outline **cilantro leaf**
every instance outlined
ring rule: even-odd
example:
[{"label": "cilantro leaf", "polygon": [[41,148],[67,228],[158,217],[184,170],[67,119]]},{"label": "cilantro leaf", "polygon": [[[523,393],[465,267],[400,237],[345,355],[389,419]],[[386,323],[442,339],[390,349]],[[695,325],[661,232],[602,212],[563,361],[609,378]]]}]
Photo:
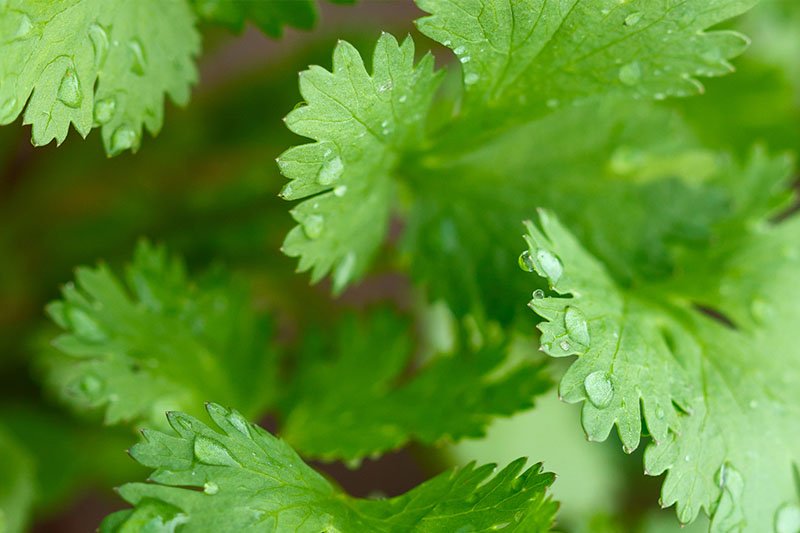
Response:
[{"label": "cilantro leaf", "polygon": [[489,0],[416,0],[419,7],[431,15],[418,20],[418,27],[426,35],[453,49],[462,64],[466,114],[491,115],[493,120],[518,122],[548,113],[548,108],[566,105],[595,96],[622,95],[631,98],[663,98],[703,93],[703,86],[696,77],[724,75],[734,70],[728,61],[742,52],[749,42],[743,35],[729,31],[704,32],[707,28],[743,12],[756,4],[756,0],[661,0],[654,2],[620,2],[616,0],[575,0],[500,2]]},{"label": "cilantro leaf", "polygon": [[454,531],[464,528],[480,531],[509,526],[511,531],[542,532],[550,529],[557,506],[545,494],[553,479],[553,474],[542,473],[540,464],[521,472],[526,460],[520,458],[492,477],[493,465],[467,467],[443,474],[398,497],[385,500],[360,500],[343,494],[324,478],[305,464],[291,448],[259,427],[248,423],[240,414],[211,403],[206,409],[221,433],[182,413],[169,413],[169,421],[178,436],[150,431],[144,432],[145,442],[133,446],[131,453],[137,461],[156,470],[151,476],[152,483],[131,483],[120,488],[121,497],[135,506],[135,510],[122,511],[108,517],[101,528],[105,533],[127,531],[149,525],[180,524],[182,531],[339,531]]},{"label": "cilantro leaf", "polygon": [[75,283],[64,287],[62,300],[50,304],[48,311],[53,320],[66,331],[52,343],[61,353],[50,351],[42,356],[49,384],[64,401],[81,410],[105,407],[105,423],[163,424],[163,412],[175,407],[188,409],[210,396],[227,398],[244,406],[248,413],[255,414],[268,403],[274,388],[275,357],[268,344],[269,326],[251,311],[245,289],[223,276],[211,274],[195,282],[188,280],[183,264],[177,259],[169,257],[165,249],[143,242],[137,248],[133,263],[126,271],[127,290],[104,264],[95,269],[78,268]]},{"label": "cilantro leaf", "polygon": [[25,449],[23,448],[0,427],[0,530],[4,533],[20,533],[25,531],[29,513],[35,499],[35,480],[34,465],[32,459]]},{"label": "cilantro leaf", "polygon": [[109,156],[139,148],[143,125],[154,135],[160,130],[163,120],[163,102],[165,92],[178,104],[187,103],[190,85],[197,80],[193,59],[199,50],[199,37],[194,27],[194,16],[185,1],[163,2],[156,0],[127,1],[69,0],[65,2],[10,0],[0,8],[3,53],[0,59],[0,125],[12,122],[25,110],[23,123],[32,125],[33,145],[44,145],[55,139],[59,144],[66,138],[70,122],[84,138],[93,127],[101,126],[104,145]]},{"label": "cilantro leaf", "polygon": [[[482,436],[485,428],[494,416],[507,416],[533,405],[533,399],[551,387],[542,363],[510,361],[508,342],[485,335],[480,347],[472,347],[463,333],[458,347],[451,353],[438,354],[424,364],[408,366],[414,350],[406,323],[392,314],[376,313],[366,324],[347,319],[339,329],[335,346],[331,347],[313,341],[296,364],[297,370],[286,403],[286,416],[280,435],[306,456],[328,459],[356,460],[398,448],[411,439],[431,445],[442,440]],[[331,357],[321,359],[320,354],[332,353]]]},{"label": "cilantro leaf", "polygon": [[287,235],[283,249],[288,256],[300,256],[299,271],[312,270],[312,280],[316,281],[332,270],[334,289],[339,291],[350,281],[362,275],[384,237],[394,196],[394,185],[391,174],[405,150],[415,145],[422,133],[422,125],[439,79],[433,71],[433,58],[428,54],[415,65],[413,41],[409,38],[400,44],[390,35],[383,33],[375,49],[372,76],[368,72],[358,52],[348,43],[340,41],[334,52],[332,73],[315,66],[300,74],[301,93],[307,103],[287,115],[286,123],[293,132],[312,139],[316,142],[291,148],[280,156],[278,163],[283,174],[291,180],[281,192],[281,196],[290,200],[311,197],[292,209],[292,215],[299,224]]},{"label": "cilantro leaf", "polygon": [[[523,259],[528,268],[547,278],[556,296],[536,295],[529,305],[547,321],[541,324],[543,350],[554,357],[579,355],[560,383],[560,393],[567,402],[584,402],[582,424],[590,440],[604,440],[614,425],[627,452],[638,446],[643,423],[654,442],[645,452],[645,470],[654,476],[667,471],[661,498],[663,506],[675,503],[680,521],[690,523],[701,509],[712,516],[712,531],[767,531],[798,510],[798,495],[791,469],[800,459],[796,444],[800,433],[800,357],[790,331],[800,318],[795,302],[800,298],[800,216],[774,226],[762,221],[737,234],[730,233],[696,261],[710,266],[694,269],[688,259],[683,273],[666,282],[624,287],[548,212],[540,213],[541,230],[528,223],[528,249]],[[722,321],[702,310],[711,309]]]},{"label": "cilantro leaf", "polygon": [[222,24],[237,32],[242,30],[246,21],[251,21],[267,35],[277,37],[281,35],[286,25],[302,29],[310,29],[316,21],[316,12],[314,2],[310,0],[276,1],[272,0],[191,0],[195,11],[201,18]]}]

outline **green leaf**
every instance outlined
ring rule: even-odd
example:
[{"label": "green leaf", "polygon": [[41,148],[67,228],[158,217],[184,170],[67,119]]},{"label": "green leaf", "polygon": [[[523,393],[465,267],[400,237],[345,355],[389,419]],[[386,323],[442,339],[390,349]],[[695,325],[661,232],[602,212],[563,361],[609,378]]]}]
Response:
[{"label": "green leaf", "polygon": [[303,462],[291,448],[259,427],[250,424],[238,413],[210,403],[208,412],[221,433],[182,413],[171,413],[168,418],[177,436],[145,431],[145,441],[133,447],[131,453],[137,461],[156,470],[151,476],[152,483],[133,483],[121,487],[119,493],[137,509],[109,516],[100,531],[107,532],[139,531],[144,524],[181,524],[181,531],[243,532],[248,531],[413,531],[450,532],[459,530],[482,531],[507,527],[509,531],[542,532],[550,529],[557,506],[545,495],[554,475],[541,472],[541,465],[535,465],[522,472],[525,460],[521,458],[492,476],[494,466],[468,467],[443,474],[398,497],[385,500],[365,500],[352,498],[342,493]]},{"label": "green leaf", "polygon": [[280,195],[289,200],[311,197],[292,209],[292,215],[299,224],[287,235],[283,249],[288,256],[300,256],[299,271],[312,270],[312,280],[316,281],[332,270],[334,289],[338,291],[351,281],[362,275],[385,235],[394,195],[394,185],[391,174],[405,150],[415,145],[422,134],[422,126],[439,79],[433,71],[433,58],[428,54],[415,65],[413,41],[408,37],[400,46],[391,35],[383,34],[375,48],[372,76],[368,72],[358,52],[348,43],[340,41],[334,52],[332,73],[315,65],[300,75],[301,93],[306,103],[287,115],[286,122],[291,131],[316,141],[289,149],[277,160],[282,172],[290,181]]},{"label": "green leaf", "polygon": [[0,533],[21,533],[25,531],[29,516],[35,497],[35,475],[34,464],[29,454],[8,434],[0,426]]},{"label": "green leaf", "polygon": [[75,283],[64,286],[63,299],[48,306],[50,317],[67,332],[55,339],[54,346],[62,353],[48,352],[43,355],[43,362],[48,371],[48,383],[64,401],[81,410],[104,408],[106,424],[128,423],[163,426],[163,413],[169,409],[189,409],[210,397],[225,398],[242,406],[248,414],[255,414],[265,407],[274,391],[275,356],[269,345],[270,326],[253,312],[245,287],[233,282],[223,275],[212,273],[196,282],[188,280],[183,264],[177,259],[169,257],[165,249],[143,242],[137,248],[133,263],[126,271],[127,290],[104,264],[95,269],[78,268]]},{"label": "green leaf", "polygon": [[407,323],[388,313],[374,313],[369,321],[360,323],[348,318],[339,328],[334,347],[312,341],[296,364],[297,370],[286,403],[287,414],[280,435],[304,455],[328,460],[335,459],[356,460],[398,448],[410,440],[431,444],[441,441],[483,436],[486,425],[496,416],[507,416],[533,405],[534,398],[548,390],[551,384],[541,362],[512,360],[509,356],[509,344],[486,333],[477,347],[471,345],[464,333],[453,353],[439,353],[423,364],[413,362],[414,349]]},{"label": "green leaf", "polygon": [[310,0],[277,1],[273,0],[191,0],[195,11],[202,19],[215,22],[226,26],[237,32],[241,32],[247,20],[252,22],[266,34],[275,37],[282,35],[284,25],[303,29],[311,29],[316,21],[317,16],[314,2]]},{"label": "green leaf", "polygon": [[199,36],[194,27],[194,16],[186,1],[141,0],[137,1],[68,0],[57,2],[46,0],[10,0],[0,5],[0,42],[3,52],[0,62],[0,124],[12,123],[24,110],[24,123],[32,125],[33,145],[45,145],[54,139],[60,144],[65,138],[71,123],[84,138],[93,127],[101,127],[104,146],[110,156],[129,149],[136,151],[140,144],[143,125],[154,135],[160,130],[163,120],[164,95],[168,94],[179,105],[188,101],[190,87],[197,79],[193,59],[199,51]]},{"label": "green leaf", "polygon": [[668,281],[625,287],[616,282],[602,263],[586,251],[576,238],[548,212],[540,213],[542,231],[528,223],[526,264],[547,279],[555,295],[535,297],[529,305],[547,321],[541,324],[543,351],[555,357],[578,356],[561,381],[560,393],[567,402],[583,402],[582,424],[590,440],[605,440],[614,425],[627,452],[638,447],[643,422],[653,442],[645,452],[645,471],[653,476],[667,471],[661,498],[663,506],[676,504],[679,520],[690,523],[701,509],[712,516],[712,531],[769,531],[798,508],[798,494],[791,468],[800,461],[800,355],[793,337],[793,326],[800,318],[796,303],[800,297],[800,217],[794,217],[777,225],[752,223],[737,234],[722,232],[723,240],[685,264],[685,270]]},{"label": "green leaf", "polygon": [[742,53],[749,41],[736,32],[704,30],[751,8],[758,0],[645,0],[621,2],[617,0],[524,0],[512,2],[499,2],[492,0],[416,0],[419,7],[432,15],[418,20],[418,27],[426,35],[453,49],[462,64],[466,113],[492,116],[483,124],[518,122],[548,113],[550,108],[568,105],[596,96],[623,95],[629,98],[654,98],[660,100],[670,96],[685,96],[703,93],[703,87],[697,78],[703,76],[718,76],[734,71],[728,60]]}]

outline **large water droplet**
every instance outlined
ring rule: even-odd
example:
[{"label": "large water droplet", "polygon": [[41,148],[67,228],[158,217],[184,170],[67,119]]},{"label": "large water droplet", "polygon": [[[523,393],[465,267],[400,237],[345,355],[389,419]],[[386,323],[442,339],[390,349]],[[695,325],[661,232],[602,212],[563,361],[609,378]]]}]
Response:
[{"label": "large water droplet", "polygon": [[589,347],[590,339],[587,322],[582,312],[576,307],[568,306],[565,311],[565,328],[567,333],[572,340],[584,347]]},{"label": "large water droplet", "polygon": [[563,266],[560,260],[551,251],[544,249],[539,249],[536,253],[536,259],[543,274],[550,280],[551,284],[556,284],[562,275],[563,273]]},{"label": "large water droplet", "polygon": [[640,64],[636,61],[634,61],[625,65],[619,69],[618,77],[622,83],[628,86],[636,86],[641,80],[642,74]]},{"label": "large water droplet", "polygon": [[65,72],[60,83],[57,95],[58,99],[65,105],[69,107],[76,108],[80,107],[83,96],[81,91],[80,84],[76,71],[73,67],[68,67]]},{"label": "large water droplet", "polygon": [[220,466],[241,466],[232,456],[229,451],[224,445],[217,441],[203,436],[197,436],[194,442],[194,453],[197,459],[204,464]]},{"label": "large water droplet", "polygon": [[210,495],[214,495],[218,493],[219,491],[219,487],[216,483],[209,481],[204,484],[204,493]]},{"label": "large water droplet", "polygon": [[309,215],[302,221],[302,228],[306,236],[310,239],[314,240],[320,237],[324,229],[324,217],[321,215]]},{"label": "large water droplet", "polygon": [[243,435],[249,438],[251,437],[249,430],[249,423],[240,414],[236,412],[232,412],[226,417],[229,423],[238,431]]},{"label": "large water droplet", "polygon": [[128,125],[121,125],[116,129],[112,135],[110,143],[110,153],[114,155],[135,147],[138,140],[138,136],[135,130]]},{"label": "large water droplet", "polygon": [[84,340],[92,342],[101,342],[107,339],[106,335],[103,331],[98,323],[82,310],[77,308],[72,307],[67,311],[69,321],[76,336]]},{"label": "large water droplet", "polygon": [[138,39],[134,39],[128,44],[131,55],[131,71],[138,75],[144,75],[147,64],[145,51],[141,43]]},{"label": "large water droplet", "polygon": [[89,35],[92,45],[94,53],[94,64],[96,68],[101,67],[104,63],[109,47],[109,40],[106,30],[100,25],[94,22],[89,28]]},{"label": "large water droplet", "polygon": [[323,163],[318,173],[317,180],[320,185],[327,186],[338,180],[342,175],[344,168],[342,159],[338,156]]},{"label": "large water droplet", "polygon": [[633,12],[626,17],[624,21],[624,25],[630,27],[634,26],[641,20],[642,16],[642,12]]},{"label": "large water droplet", "polygon": [[775,533],[800,533],[800,505],[793,503],[786,503],[779,508],[775,515]]},{"label": "large water droplet", "polygon": [[112,96],[107,98],[101,99],[95,102],[94,111],[94,116],[95,122],[99,125],[107,124],[113,117],[116,110],[116,99]]},{"label": "large water droplet", "polygon": [[526,272],[530,273],[535,271],[535,264],[529,250],[525,250],[520,254],[518,261],[520,268]]},{"label": "large water droplet", "polygon": [[584,386],[589,400],[597,409],[602,409],[608,406],[613,398],[614,390],[610,377],[603,371],[596,371],[586,376],[584,382]]}]

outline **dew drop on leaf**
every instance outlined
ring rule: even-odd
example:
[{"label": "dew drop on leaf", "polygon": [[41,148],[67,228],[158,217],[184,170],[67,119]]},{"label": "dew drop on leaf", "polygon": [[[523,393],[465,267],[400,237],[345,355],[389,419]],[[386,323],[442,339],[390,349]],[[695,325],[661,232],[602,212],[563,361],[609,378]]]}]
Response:
[{"label": "dew drop on leaf", "polygon": [[641,80],[642,75],[641,68],[638,62],[635,61],[622,66],[619,70],[618,76],[620,81],[625,85],[630,86],[636,86]]},{"label": "dew drop on leaf", "polygon": [[562,350],[566,352],[570,351],[571,350],[571,346],[570,342],[566,340],[562,340],[559,345]]},{"label": "dew drop on leaf", "polygon": [[232,412],[226,417],[229,423],[238,431],[243,435],[250,438],[249,425],[247,421],[238,413]]},{"label": "dew drop on leaf", "polygon": [[334,286],[338,289],[342,288],[348,283],[352,276],[356,263],[356,254],[351,251],[339,262],[335,269],[333,277]]},{"label": "dew drop on leaf", "polygon": [[116,99],[112,96],[107,98],[101,99],[96,102],[94,108],[94,118],[96,123],[100,125],[108,123],[113,117],[116,110]]},{"label": "dew drop on leaf", "polygon": [[106,30],[100,25],[94,22],[89,29],[89,35],[94,54],[94,64],[97,69],[104,64],[107,54],[109,46],[109,40]]},{"label": "dew drop on leaf", "polygon": [[82,94],[78,77],[74,67],[68,67],[65,72],[60,83],[58,91],[58,99],[65,105],[69,107],[76,108],[80,107],[82,100]]},{"label": "dew drop on leaf", "polygon": [[569,337],[577,343],[583,346],[588,346],[590,343],[590,337],[586,320],[582,312],[577,307],[570,306],[565,309],[565,328]]},{"label": "dew drop on leaf", "polygon": [[539,249],[536,253],[536,260],[543,274],[549,279],[552,284],[556,284],[563,274],[563,266],[558,257],[548,250],[544,249]]},{"label": "dew drop on leaf", "polygon": [[518,261],[520,268],[524,271],[530,273],[535,271],[535,265],[529,250],[525,250],[520,254]]},{"label": "dew drop on leaf", "polygon": [[603,409],[610,404],[614,394],[614,389],[610,377],[603,371],[596,371],[586,376],[584,382],[584,386],[589,400],[593,405],[599,409]]},{"label": "dew drop on leaf", "polygon": [[116,129],[112,135],[110,145],[110,153],[113,155],[120,153],[135,146],[138,140],[138,136],[135,130],[131,127],[127,125],[121,125]]},{"label": "dew drop on leaf", "polygon": [[777,511],[775,515],[775,533],[798,533],[800,530],[800,505],[793,503],[785,503]]},{"label": "dew drop on leaf", "polygon": [[539,300],[544,299],[545,295],[544,291],[541,289],[536,289],[532,294],[532,298],[535,300]]},{"label": "dew drop on leaf", "polygon": [[474,73],[469,73],[464,77],[464,81],[466,85],[472,85],[478,82],[480,78],[478,74]]},{"label": "dew drop on leaf", "polygon": [[134,39],[128,44],[131,55],[131,71],[140,76],[145,75],[146,65],[146,57],[144,49],[141,43],[138,39]]},{"label": "dew drop on leaf", "polygon": [[204,493],[210,495],[214,495],[218,493],[219,491],[219,487],[216,483],[209,481],[204,484]]},{"label": "dew drop on leaf", "polygon": [[641,20],[642,16],[642,12],[633,12],[626,17],[624,21],[624,25],[630,27],[634,26]]},{"label": "dew drop on leaf", "polygon": [[326,186],[332,184],[340,178],[344,169],[342,159],[338,156],[323,163],[318,173],[317,180],[320,185]]},{"label": "dew drop on leaf", "polygon": [[324,229],[324,217],[321,215],[310,215],[304,219],[302,223],[302,227],[306,237],[313,240],[320,237]]},{"label": "dew drop on leaf", "polygon": [[104,388],[103,381],[94,374],[88,374],[81,379],[79,385],[80,390],[88,399],[93,400],[97,398],[102,392]]},{"label": "dew drop on leaf", "polygon": [[203,436],[197,436],[194,442],[194,454],[197,460],[205,464],[219,466],[239,466],[239,464],[232,456],[229,451],[224,445],[217,441]]},{"label": "dew drop on leaf", "polygon": [[335,187],[333,191],[334,195],[338,197],[342,197],[346,194],[347,190],[347,186],[345,185],[342,185]]}]

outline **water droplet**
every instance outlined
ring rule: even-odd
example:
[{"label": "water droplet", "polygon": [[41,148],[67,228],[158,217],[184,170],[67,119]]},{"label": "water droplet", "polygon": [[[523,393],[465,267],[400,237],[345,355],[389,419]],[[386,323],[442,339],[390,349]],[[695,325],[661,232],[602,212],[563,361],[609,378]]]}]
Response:
[{"label": "water droplet", "polygon": [[332,184],[340,178],[344,169],[342,159],[338,156],[323,163],[317,176],[317,180],[320,185],[326,186]]},{"label": "water droplet", "polygon": [[238,431],[243,435],[250,438],[249,423],[240,414],[236,412],[232,412],[226,417],[229,423]]},{"label": "water droplet", "polygon": [[93,374],[88,374],[81,379],[79,385],[79,389],[85,396],[91,400],[96,399],[102,392],[104,388],[104,384],[102,380]]},{"label": "water droplet", "polygon": [[642,75],[640,64],[636,61],[623,65],[619,70],[618,75],[620,81],[627,86],[635,86],[641,81]]},{"label": "water droplet", "polygon": [[391,81],[388,81],[378,86],[377,90],[381,93],[391,89],[393,85]]},{"label": "water droplet", "polygon": [[663,419],[665,417],[665,413],[664,409],[660,406],[657,406],[656,409],[655,413],[657,418],[659,419]]},{"label": "water droplet", "polygon": [[571,346],[570,342],[566,340],[562,340],[559,345],[562,350],[566,352],[568,352],[571,350]]},{"label": "water droplet", "polygon": [[691,460],[691,456],[688,454],[684,456],[684,461],[686,462],[690,462]]},{"label": "water droplet", "polygon": [[194,453],[198,461],[208,465],[225,466],[241,466],[231,455],[230,452],[224,445],[217,441],[203,436],[197,436],[194,442]]},{"label": "water droplet", "polygon": [[347,190],[348,189],[346,185],[341,185],[334,188],[333,192],[335,196],[340,197],[344,196],[346,194]]},{"label": "water droplet", "polygon": [[584,382],[584,386],[589,400],[593,405],[599,409],[603,409],[610,404],[614,394],[614,389],[610,377],[603,371],[596,371],[586,376]]},{"label": "water droplet", "polygon": [[539,249],[536,253],[536,260],[542,273],[550,280],[551,284],[556,284],[563,274],[563,266],[560,260],[551,251],[544,249]]},{"label": "water droplet", "polygon": [[635,26],[642,18],[642,12],[633,12],[626,17],[624,21],[624,25],[630,27]]},{"label": "water droplet", "polygon": [[354,269],[356,265],[356,254],[351,251],[339,262],[335,269],[333,277],[334,287],[338,290],[343,288],[350,280],[353,274]]},{"label": "water droplet", "polygon": [[112,96],[107,98],[101,99],[96,102],[94,108],[94,119],[99,126],[107,123],[113,118],[116,108],[116,99]]},{"label": "water droplet", "polygon": [[214,495],[218,493],[219,491],[219,487],[216,483],[212,482],[209,481],[204,484],[204,493],[210,495]]},{"label": "water droplet", "polygon": [[398,99],[399,103],[405,103],[407,100],[407,96],[405,95],[401,95]]},{"label": "water droplet", "polygon": [[472,85],[478,82],[480,78],[478,74],[474,73],[469,73],[465,75],[464,81],[466,85]]},{"label": "water droplet", "polygon": [[23,13],[19,16],[19,21],[17,25],[17,29],[13,36],[11,40],[18,40],[25,39],[31,32],[33,28],[33,24],[30,18],[27,14]]},{"label": "water droplet", "polygon": [[582,312],[576,307],[568,306],[565,311],[565,328],[567,333],[571,339],[582,346],[587,347],[590,343],[590,337],[587,322]]},{"label": "water droplet", "polygon": [[17,103],[16,97],[11,97],[3,102],[0,106],[0,123],[5,123],[13,119],[14,114],[14,109]]},{"label": "water droplet", "polygon": [[523,271],[531,273],[535,271],[535,265],[529,250],[525,250],[520,254],[518,261],[520,267]]},{"label": "water droplet", "polygon": [[546,103],[547,107],[553,109],[557,108],[558,107],[560,103],[558,99],[548,99]]},{"label": "water droplet", "polygon": [[69,321],[76,336],[84,340],[92,342],[102,342],[108,338],[97,322],[86,313],[80,309],[72,307],[67,311]]},{"label": "water droplet", "polygon": [[459,55],[463,54],[466,50],[464,46],[459,46],[453,50],[456,55]]},{"label": "water droplet", "polygon": [[467,63],[471,60],[471,56],[465,56],[460,58],[460,62],[463,64]]},{"label": "water droplet", "polygon": [[749,407],[752,409],[756,409],[757,408],[759,404],[757,400],[751,400],[749,403]]},{"label": "water droplet", "polygon": [[124,151],[135,147],[138,141],[138,136],[135,130],[128,125],[123,124],[116,129],[112,135],[110,145],[110,152],[113,156]]},{"label": "water droplet", "polygon": [[775,515],[775,533],[796,533],[800,532],[800,505],[793,503],[785,503],[777,511]]},{"label": "water droplet", "polygon": [[94,22],[89,29],[89,35],[92,45],[94,53],[94,65],[98,68],[103,65],[109,48],[109,40],[106,30],[100,25]]},{"label": "water droplet", "polygon": [[545,296],[545,292],[541,289],[536,289],[532,294],[532,298],[535,300],[540,300],[544,298]]},{"label": "water droplet", "polygon": [[68,67],[65,72],[60,83],[57,96],[60,101],[66,106],[74,108],[79,108],[82,102],[83,97],[80,86],[80,83],[75,70],[74,67]]},{"label": "water droplet", "polygon": [[138,39],[133,39],[128,45],[131,55],[131,71],[138,75],[144,75],[147,63],[144,49],[141,43]]},{"label": "water droplet", "polygon": [[307,237],[312,240],[319,238],[324,230],[324,217],[321,215],[308,215],[302,223],[302,229]]}]

